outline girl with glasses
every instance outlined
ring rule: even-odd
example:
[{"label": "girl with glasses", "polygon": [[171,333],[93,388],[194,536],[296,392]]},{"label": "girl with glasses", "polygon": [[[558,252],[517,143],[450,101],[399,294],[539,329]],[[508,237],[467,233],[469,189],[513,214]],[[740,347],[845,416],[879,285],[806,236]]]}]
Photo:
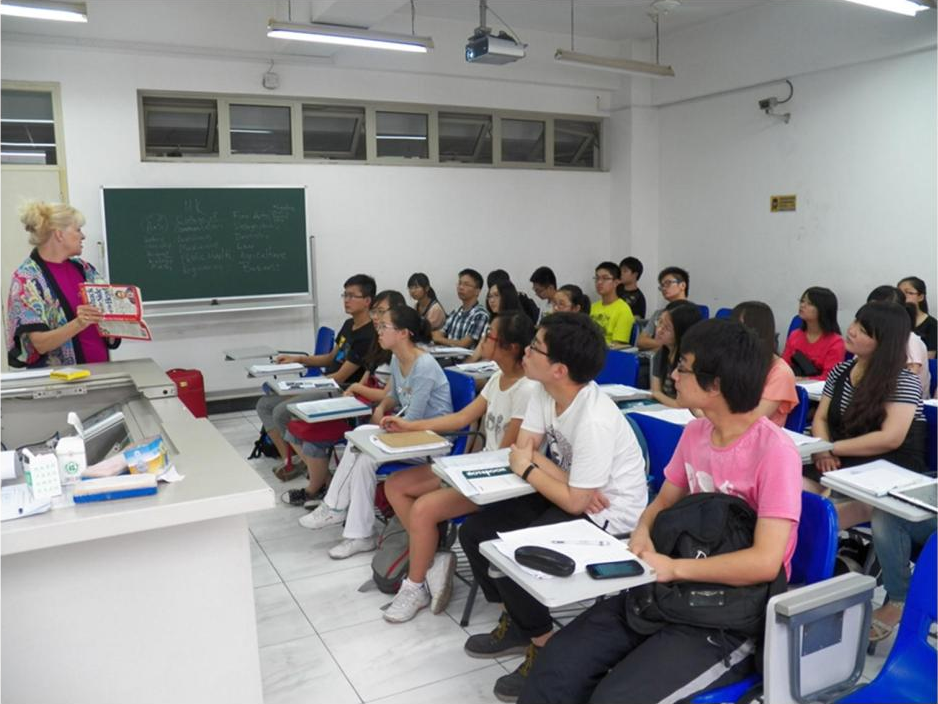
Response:
[{"label": "girl with glasses", "polygon": [[656,322],[655,340],[661,345],[653,358],[652,366],[651,392],[654,399],[665,406],[678,407],[677,394],[672,377],[672,373],[678,365],[680,343],[683,336],[688,329],[703,318],[698,305],[685,300],[680,300],[668,304]]},{"label": "girl with glasses", "polygon": [[[391,380],[387,395],[374,411],[371,422],[377,424],[397,407],[404,420],[420,420],[453,413],[448,380],[436,360],[417,346],[430,340],[430,323],[411,308],[398,306],[386,312],[376,326],[381,348],[391,352]],[[344,559],[360,552],[373,551],[376,546],[374,531],[374,503],[377,462],[364,454],[348,451],[342,457],[323,502],[311,513],[298,520],[303,527],[317,529],[344,523],[343,541],[328,551],[332,559]]]}]

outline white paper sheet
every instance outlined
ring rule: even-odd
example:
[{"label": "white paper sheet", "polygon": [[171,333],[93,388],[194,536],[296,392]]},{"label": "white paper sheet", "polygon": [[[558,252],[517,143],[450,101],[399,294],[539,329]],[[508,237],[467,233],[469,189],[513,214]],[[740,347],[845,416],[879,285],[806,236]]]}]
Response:
[{"label": "white paper sheet", "polygon": [[637,410],[633,412],[654,417],[655,417],[667,422],[680,425],[686,425],[690,422],[695,419],[694,415],[688,410],[683,408],[668,408],[651,411]]},{"label": "white paper sheet", "polygon": [[800,446],[812,444],[819,442],[821,439],[811,436],[810,436],[783,428],[784,432],[792,439],[796,446]]},{"label": "white paper sheet", "polygon": [[[575,574],[585,572],[587,564],[635,559],[635,555],[629,551],[626,543],[616,539],[585,519],[498,533],[501,542],[496,544],[499,551],[514,561],[514,551],[519,547],[527,545],[539,546],[554,550],[570,557],[576,562]],[[573,541],[583,541],[589,544],[557,544],[554,540]],[[550,576],[534,570],[525,570],[539,578],[550,578]]]}]

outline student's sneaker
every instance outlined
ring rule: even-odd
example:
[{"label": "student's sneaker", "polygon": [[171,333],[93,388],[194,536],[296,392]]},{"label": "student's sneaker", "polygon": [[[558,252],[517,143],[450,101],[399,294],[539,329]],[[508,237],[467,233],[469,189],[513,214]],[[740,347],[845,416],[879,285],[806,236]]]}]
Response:
[{"label": "student's sneaker", "polygon": [[286,504],[296,506],[307,506],[315,501],[313,507],[317,506],[321,504],[326,492],[327,487],[323,486],[314,494],[309,494],[305,487],[297,489],[292,489],[285,492],[281,495],[281,500]]},{"label": "student's sneaker", "polygon": [[334,525],[340,525],[344,523],[347,511],[343,510],[334,510],[323,503],[310,513],[299,518],[298,521],[301,526],[311,529],[319,529]]},{"label": "student's sneaker", "polygon": [[354,539],[345,539],[340,543],[328,551],[330,558],[335,559],[345,559],[359,553],[373,551],[377,548],[376,537],[372,536],[368,538]]},{"label": "student's sneaker", "polygon": [[507,612],[503,611],[495,628],[491,633],[472,635],[465,643],[464,650],[470,657],[481,658],[492,658],[524,653],[531,640],[523,636],[512,622]]},{"label": "student's sneaker", "polygon": [[500,700],[506,702],[515,702],[519,697],[527,678],[541,648],[530,643],[525,653],[525,659],[514,672],[498,678],[494,688],[494,694]]},{"label": "student's sneaker", "polygon": [[439,614],[445,609],[452,595],[453,582],[456,566],[456,557],[454,553],[448,551],[435,553],[434,560],[426,575],[426,584],[431,596],[430,608],[433,614]]},{"label": "student's sneaker", "polygon": [[427,607],[431,602],[430,596],[426,584],[418,585],[405,578],[398,592],[389,606],[383,613],[383,618],[387,621],[393,623],[402,623],[413,619],[420,610]]}]

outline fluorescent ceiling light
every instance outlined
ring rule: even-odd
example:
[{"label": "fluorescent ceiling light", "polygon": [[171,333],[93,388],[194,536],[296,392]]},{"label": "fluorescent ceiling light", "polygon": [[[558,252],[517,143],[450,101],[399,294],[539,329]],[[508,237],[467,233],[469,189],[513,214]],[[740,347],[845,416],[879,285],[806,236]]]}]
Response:
[{"label": "fluorescent ceiling light", "polygon": [[403,140],[424,141],[428,140],[426,136],[402,135],[377,135],[375,139],[383,140]]},{"label": "fluorescent ceiling light", "polygon": [[269,129],[238,128],[231,128],[230,131],[232,133],[255,134],[273,134],[273,130]]},{"label": "fluorescent ceiling light", "polygon": [[87,22],[87,8],[85,3],[77,3],[31,0],[4,0],[0,5],[0,14],[11,16],[38,19],[74,22]]},{"label": "fluorescent ceiling light", "polygon": [[434,47],[432,38],[382,32],[356,28],[322,24],[303,24],[283,23],[270,20],[268,24],[268,37],[337,45],[390,50],[419,53],[426,53]]},{"label": "fluorescent ceiling light", "polygon": [[560,49],[555,52],[555,59],[559,61],[597,69],[643,76],[648,77],[674,77],[673,67],[625,59],[608,58]]},{"label": "fluorescent ceiling light", "polygon": [[877,9],[884,10],[908,16],[914,17],[918,12],[929,9],[928,5],[922,4],[913,0],[846,0],[849,2],[866,6]]},{"label": "fluorescent ceiling light", "polygon": [[46,143],[24,142],[0,142],[0,147],[8,146],[11,147],[34,147],[38,148],[43,147],[53,147],[57,146],[53,143]]},{"label": "fluorescent ceiling light", "polygon": [[30,124],[54,124],[54,120],[50,119],[30,118],[0,118],[0,123]]}]

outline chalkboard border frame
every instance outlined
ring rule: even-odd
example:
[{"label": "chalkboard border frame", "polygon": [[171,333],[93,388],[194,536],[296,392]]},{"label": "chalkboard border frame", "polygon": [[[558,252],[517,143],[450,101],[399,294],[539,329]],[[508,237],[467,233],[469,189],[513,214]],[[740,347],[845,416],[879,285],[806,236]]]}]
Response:
[{"label": "chalkboard border frame", "polygon": [[[102,229],[102,238],[99,242],[102,252],[106,281],[112,283],[107,243],[107,222],[105,210],[105,190],[144,190],[227,189],[259,189],[302,190],[304,207],[303,218],[305,226],[306,274],[307,288],[306,292],[299,292],[268,294],[260,294],[245,296],[223,296],[212,298],[191,298],[151,301],[144,301],[145,308],[154,308],[162,306],[194,305],[203,304],[204,308],[196,308],[205,311],[218,310],[219,302],[257,301],[305,298],[316,311],[317,305],[314,290],[315,273],[313,269],[314,258],[312,254],[313,238],[310,234],[308,216],[309,201],[308,186],[292,184],[236,184],[220,186],[219,185],[181,185],[149,186],[133,186],[101,185],[99,189]],[[272,304],[271,308],[278,307]]]}]

